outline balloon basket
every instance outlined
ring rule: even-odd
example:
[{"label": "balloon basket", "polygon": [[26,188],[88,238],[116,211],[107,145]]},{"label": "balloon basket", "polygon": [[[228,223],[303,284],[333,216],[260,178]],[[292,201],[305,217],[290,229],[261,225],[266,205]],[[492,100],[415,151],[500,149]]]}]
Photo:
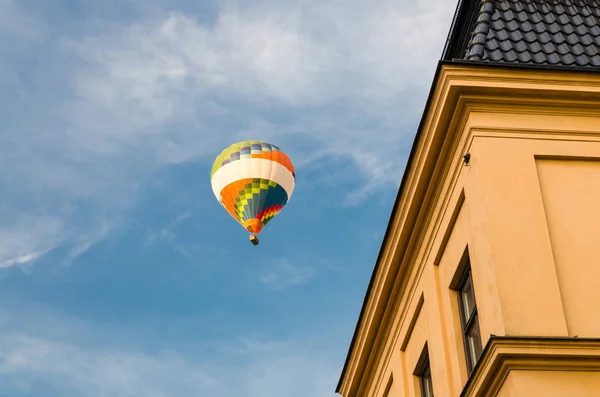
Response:
[{"label": "balloon basket", "polygon": [[259,244],[259,241],[257,236],[253,234],[251,235],[250,235],[249,239],[252,244],[256,246],[257,245]]}]

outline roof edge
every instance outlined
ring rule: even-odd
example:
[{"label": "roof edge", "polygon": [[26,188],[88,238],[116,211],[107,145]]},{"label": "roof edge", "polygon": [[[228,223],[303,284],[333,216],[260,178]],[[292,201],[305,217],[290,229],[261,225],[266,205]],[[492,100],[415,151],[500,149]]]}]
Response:
[{"label": "roof edge", "polygon": [[445,45],[441,60],[448,61],[458,59],[462,59],[466,56],[470,46],[478,19],[483,9],[487,9],[486,4],[490,1],[482,0],[459,0]]},{"label": "roof edge", "polygon": [[394,202],[387,226],[373,271],[367,287],[361,308],[342,370],[336,387],[335,392],[339,394],[355,344],[359,329],[363,319],[368,301],[371,294],[374,282],[378,272],[384,250],[390,237],[394,219],[398,210],[400,200],[403,196],[404,189],[408,175],[408,171],[411,167],[425,122],[427,113],[428,114],[435,91],[441,70],[444,62],[438,61],[424,109],[417,130],[403,173],[396,198]]},{"label": "roof edge", "polygon": [[456,35],[456,23],[458,22],[459,16],[462,12],[465,0],[459,0],[457,4],[453,18],[451,24],[442,53],[441,59],[443,60],[447,59],[448,54],[450,47],[454,42],[454,38]]}]

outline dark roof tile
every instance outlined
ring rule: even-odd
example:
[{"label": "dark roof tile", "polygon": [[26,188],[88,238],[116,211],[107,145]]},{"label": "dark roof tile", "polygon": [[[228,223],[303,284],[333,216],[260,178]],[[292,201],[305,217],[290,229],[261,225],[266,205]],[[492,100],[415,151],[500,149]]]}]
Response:
[{"label": "dark roof tile", "polygon": [[516,30],[509,33],[509,36],[512,42],[516,42],[520,41],[524,39],[524,37],[520,31]]},{"label": "dark roof tile", "polygon": [[506,2],[501,2],[500,4],[496,4],[496,5],[500,10],[505,11],[509,9],[510,9],[510,5]]},{"label": "dark roof tile", "polygon": [[524,11],[520,11],[519,13],[518,11],[517,17],[518,21],[522,23],[527,22],[529,18],[529,15]]},{"label": "dark roof tile", "polygon": [[585,45],[588,46],[594,42],[593,39],[590,34],[586,34],[580,37],[579,36],[579,40]]},{"label": "dark roof tile", "polygon": [[575,63],[575,59],[571,54],[567,53],[568,54],[564,54],[561,58],[561,63],[568,65],[571,65]]},{"label": "dark roof tile", "polygon": [[583,35],[587,33],[588,31],[588,30],[585,26],[581,24],[582,25],[577,25],[575,28],[576,32],[580,35]]},{"label": "dark roof tile", "polygon": [[533,54],[537,53],[541,51],[542,51],[542,46],[537,42],[533,42],[529,44],[529,51]]},{"label": "dark roof tile", "polygon": [[[547,62],[554,65],[558,64],[562,64],[561,59],[556,53],[549,53],[551,54],[547,54]],[[562,63],[568,65],[569,63],[567,62]]]},{"label": "dark roof tile", "polygon": [[461,59],[471,61],[501,62],[589,67],[600,68],[600,0],[461,0],[461,4],[451,31],[445,51],[444,59]]},{"label": "dark roof tile", "polygon": [[544,44],[542,48],[543,48],[543,51],[547,54],[554,52],[556,48],[554,44],[551,42],[547,42],[549,43]]},{"label": "dark roof tile", "polygon": [[518,54],[518,58],[521,63],[529,63],[532,59],[532,57],[530,53],[526,52],[519,52]]},{"label": "dark roof tile", "polygon": [[544,15],[543,20],[548,24],[550,24],[556,22],[556,16],[553,14],[546,11],[544,11]]},{"label": "dark roof tile", "polygon": [[541,52],[539,52],[533,54],[533,59],[534,63],[539,64],[545,64],[547,59],[545,53]]},{"label": "dark roof tile", "polygon": [[562,25],[566,25],[566,24],[570,23],[570,19],[567,15],[563,14],[562,14],[558,16],[558,22],[562,24]]},{"label": "dark roof tile", "polygon": [[598,19],[590,15],[585,18],[585,23],[586,23],[588,27],[593,27],[598,25]]},{"label": "dark roof tile", "polygon": [[507,52],[503,55],[504,59],[508,62],[512,62],[516,60],[518,58],[517,53],[513,50],[511,48],[511,50]]},{"label": "dark roof tile", "polygon": [[567,24],[569,25],[564,25],[562,28],[563,33],[567,34],[568,35],[572,34],[576,30],[571,26],[573,25]]},{"label": "dark roof tile", "polygon": [[543,22],[539,22],[534,25],[534,28],[537,33],[542,33],[546,31],[547,29],[547,24],[546,24]]},{"label": "dark roof tile", "polygon": [[543,20],[539,12],[535,11],[530,14],[529,15],[529,20],[533,23],[538,23],[542,21]]},{"label": "dark roof tile", "polygon": [[589,45],[585,47],[585,52],[588,56],[592,56],[597,55],[600,51],[597,47],[590,45]]},{"label": "dark roof tile", "polygon": [[577,43],[579,44],[575,44],[572,48],[572,54],[578,56],[584,53],[585,51],[584,47],[581,44]]},{"label": "dark roof tile", "polygon": [[590,61],[590,59],[584,54],[577,56],[576,59],[577,64],[581,66],[581,65],[585,65],[589,63]]},{"label": "dark roof tile", "polygon": [[584,24],[584,20],[583,20],[581,15],[576,15],[572,17],[572,20],[565,22],[565,24],[571,22],[576,26],[578,26]]},{"label": "dark roof tile", "polygon": [[500,41],[499,45],[500,49],[504,52],[507,52],[511,50],[513,46],[513,44],[512,42],[508,40],[503,40],[505,41]]},{"label": "dark roof tile", "polygon": [[519,13],[521,12],[525,9],[523,4],[519,3],[515,3],[513,7],[514,10]]},{"label": "dark roof tile", "polygon": [[552,23],[546,26],[546,30],[553,34],[559,33],[561,29],[561,25],[559,25],[559,23],[554,22],[556,23]]},{"label": "dark roof tile", "polygon": [[[528,21],[523,21],[521,27],[521,29],[523,32],[530,33],[533,31],[533,27],[531,23]],[[532,36],[535,37],[535,35]]]},{"label": "dark roof tile", "polygon": [[544,32],[538,35],[538,39],[540,43],[545,44],[551,41],[552,39],[550,35],[546,32]]},{"label": "dark roof tile", "polygon": [[508,33],[504,30],[499,30],[496,32],[496,36],[500,41],[504,41],[508,39]]},{"label": "dark roof tile", "polygon": [[558,32],[552,36],[552,42],[556,44],[560,44],[564,42],[566,40],[563,34],[559,32]]},{"label": "dark roof tile", "polygon": [[486,47],[488,51],[492,51],[496,50],[499,46],[497,41],[493,38],[489,40],[488,40],[486,44]]},{"label": "dark roof tile", "polygon": [[567,56],[568,55],[572,52],[569,51],[569,47],[567,44],[563,43],[562,43],[556,47],[557,52],[561,55]]},{"label": "dark roof tile", "polygon": [[574,45],[580,42],[581,41],[580,37],[573,33],[570,33],[566,38],[566,42],[570,45]]},{"label": "dark roof tile", "polygon": [[520,41],[513,44],[515,49],[518,53],[522,53],[529,52],[528,49],[528,47],[524,41]]},{"label": "dark roof tile", "polygon": [[512,31],[516,30],[520,27],[519,26],[518,22],[512,19],[508,20],[505,20],[505,24],[508,29]]},{"label": "dark roof tile", "polygon": [[533,31],[529,31],[524,34],[526,40],[530,43],[534,43],[538,41],[538,35],[536,35]]},{"label": "dark roof tile", "polygon": [[487,52],[488,59],[492,60],[493,61],[498,61],[502,60],[502,51],[501,51],[497,49],[488,53]]}]

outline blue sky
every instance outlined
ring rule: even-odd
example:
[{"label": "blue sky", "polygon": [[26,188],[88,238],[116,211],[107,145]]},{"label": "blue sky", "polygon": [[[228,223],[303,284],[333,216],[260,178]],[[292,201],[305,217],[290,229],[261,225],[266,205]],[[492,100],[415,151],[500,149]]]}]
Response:
[{"label": "blue sky", "polygon": [[[165,397],[169,396],[254,397],[332,397],[427,94],[454,10],[455,2],[386,0],[214,1],[168,0],[0,0],[0,397]],[[245,232],[219,205],[210,188],[209,174],[213,159],[228,145],[242,139],[265,139],[287,151],[297,169],[297,188],[285,209],[261,234],[261,245],[252,247]]]}]

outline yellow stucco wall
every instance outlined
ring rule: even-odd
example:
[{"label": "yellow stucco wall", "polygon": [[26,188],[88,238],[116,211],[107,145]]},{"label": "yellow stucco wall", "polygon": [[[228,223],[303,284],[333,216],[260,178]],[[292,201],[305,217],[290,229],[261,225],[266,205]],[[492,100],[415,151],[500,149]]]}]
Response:
[{"label": "yellow stucco wall", "polygon": [[[538,159],[536,162],[558,281],[569,335],[590,336],[600,336],[600,316],[591,314],[600,309],[600,276],[599,272],[600,259],[600,159],[592,159],[587,161],[574,159]],[[594,153],[599,149],[597,143],[590,146]]]},{"label": "yellow stucco wall", "polygon": [[594,372],[584,371],[580,372],[564,371],[516,371],[509,374],[504,384],[502,389],[497,395],[497,397],[559,396],[578,397],[597,397],[600,392],[600,372]]},{"label": "yellow stucco wall", "polygon": [[[597,272],[600,261],[600,232],[597,226],[600,219],[600,141],[590,141],[480,137],[473,140],[472,150],[473,162],[472,176],[476,186],[466,186],[467,199],[469,190],[480,190],[483,197],[478,205],[484,205],[486,216],[477,220],[486,224],[490,234],[473,233],[473,257],[488,268],[492,265],[499,295],[495,310],[502,315],[488,331],[497,335],[580,336],[596,337],[600,335],[600,320],[591,315],[600,302],[600,276]],[[486,305],[495,301],[490,297],[483,298]],[[576,160],[585,156],[589,161]],[[600,132],[600,122],[596,126]]]}]

